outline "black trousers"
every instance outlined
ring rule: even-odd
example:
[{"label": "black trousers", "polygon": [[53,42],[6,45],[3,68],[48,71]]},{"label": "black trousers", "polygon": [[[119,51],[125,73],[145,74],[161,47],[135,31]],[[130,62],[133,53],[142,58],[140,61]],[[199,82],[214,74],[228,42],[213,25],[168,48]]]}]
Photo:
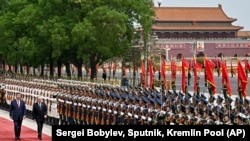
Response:
[{"label": "black trousers", "polygon": [[24,119],[21,118],[16,119],[18,120],[12,120],[14,121],[14,125],[15,137],[20,137],[21,130],[22,120]]},{"label": "black trousers", "polygon": [[37,124],[37,127],[38,137],[41,137],[42,133],[43,126],[44,122],[44,120],[36,120]]}]

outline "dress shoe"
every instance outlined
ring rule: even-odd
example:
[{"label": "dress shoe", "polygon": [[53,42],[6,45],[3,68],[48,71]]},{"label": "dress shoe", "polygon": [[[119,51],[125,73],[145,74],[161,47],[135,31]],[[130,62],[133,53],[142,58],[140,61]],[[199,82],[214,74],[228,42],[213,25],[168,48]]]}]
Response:
[{"label": "dress shoe", "polygon": [[42,137],[38,137],[39,140],[42,140]]}]

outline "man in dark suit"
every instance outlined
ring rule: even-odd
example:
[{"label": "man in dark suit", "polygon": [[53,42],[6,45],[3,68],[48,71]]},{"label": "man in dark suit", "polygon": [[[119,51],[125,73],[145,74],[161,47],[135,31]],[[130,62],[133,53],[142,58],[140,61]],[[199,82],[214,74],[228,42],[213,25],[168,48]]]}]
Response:
[{"label": "man in dark suit", "polygon": [[104,81],[106,81],[107,75],[105,70],[103,70],[103,75],[102,76]]},{"label": "man in dark suit", "polygon": [[26,107],[25,103],[21,98],[21,93],[17,93],[16,95],[16,99],[11,101],[9,113],[11,119],[13,119],[14,123],[15,139],[16,140],[20,140],[21,127],[23,119],[25,118],[26,112]]},{"label": "man in dark suit", "polygon": [[43,98],[40,96],[39,96],[36,103],[33,104],[33,112],[32,110],[33,119],[35,119],[37,123],[37,129],[38,135],[38,139],[42,140],[42,132],[44,120],[47,118],[47,105],[43,102]]}]

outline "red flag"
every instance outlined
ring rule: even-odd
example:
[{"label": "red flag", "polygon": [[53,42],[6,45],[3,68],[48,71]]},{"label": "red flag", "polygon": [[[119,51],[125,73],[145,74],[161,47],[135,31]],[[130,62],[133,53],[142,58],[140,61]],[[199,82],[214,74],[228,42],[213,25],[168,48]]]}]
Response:
[{"label": "red flag", "polygon": [[165,60],[162,60],[161,67],[161,75],[165,81],[166,78],[166,73],[165,64]]},{"label": "red flag", "polygon": [[185,68],[189,68],[189,62],[183,58],[182,59],[182,91],[185,92],[186,81]]},{"label": "red flag", "polygon": [[230,95],[231,97],[232,93],[232,89],[230,84],[230,80],[228,74],[227,67],[225,59],[224,61],[221,61],[222,76],[222,84],[226,84],[227,88],[227,92],[229,96]]},{"label": "red flag", "polygon": [[153,80],[153,63],[151,59],[149,62],[149,67],[150,81],[150,87],[152,90]]},{"label": "red flag", "polygon": [[216,65],[212,62],[206,59],[205,60],[205,68],[206,66],[205,70],[207,82],[211,85],[212,90],[212,94],[215,94],[216,92],[216,86],[213,74],[213,70],[215,66]]},{"label": "red flag", "polygon": [[[165,60],[162,60],[161,67],[161,75],[163,79],[164,85],[166,87],[167,86],[166,83],[166,71],[165,66],[166,68]],[[166,89],[167,88],[165,88],[165,89]]]},{"label": "red flag", "polygon": [[145,88],[146,81],[145,83],[145,78],[146,74],[143,60],[141,62],[141,79],[143,82]]},{"label": "red flag", "polygon": [[174,81],[175,81],[176,77],[176,75],[177,67],[175,62],[173,58],[171,61],[171,80]]},{"label": "red flag", "polygon": [[198,81],[198,76],[197,72],[202,70],[202,64],[201,64],[196,61],[196,57],[194,55],[193,61],[194,71],[193,69],[194,73],[194,90],[196,93],[197,90],[197,86],[199,85],[196,85]]},{"label": "red flag", "polygon": [[194,71],[193,69],[194,73],[194,92],[198,91],[197,90],[197,85],[196,85],[198,81],[198,76],[197,72],[201,70],[202,69],[202,65],[196,62],[196,58],[194,55],[193,61]]},{"label": "red flag", "polygon": [[198,81],[198,78],[196,64],[196,58],[194,55],[193,62],[194,70],[193,68],[194,76],[194,92],[198,91],[197,90],[197,85],[196,85]]},{"label": "red flag", "polygon": [[249,72],[250,70],[250,66],[248,60],[246,58],[245,63],[245,70],[246,68]]},{"label": "red flag", "polygon": [[238,61],[238,86],[240,86],[241,84],[242,90],[242,95],[245,99],[247,95],[246,92],[248,81],[248,80],[245,73],[240,61]]}]

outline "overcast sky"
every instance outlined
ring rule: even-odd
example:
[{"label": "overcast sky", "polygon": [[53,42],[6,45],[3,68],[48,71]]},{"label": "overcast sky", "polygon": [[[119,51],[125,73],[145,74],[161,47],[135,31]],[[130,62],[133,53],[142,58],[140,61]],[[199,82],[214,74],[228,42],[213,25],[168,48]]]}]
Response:
[{"label": "overcast sky", "polygon": [[243,26],[245,28],[242,30],[246,30],[250,31],[250,0],[154,0],[156,7],[158,1],[161,1],[161,6],[168,7],[218,7],[219,2],[222,6],[222,8],[228,17],[236,18],[238,20],[234,22],[233,21],[233,25],[239,26]]}]

